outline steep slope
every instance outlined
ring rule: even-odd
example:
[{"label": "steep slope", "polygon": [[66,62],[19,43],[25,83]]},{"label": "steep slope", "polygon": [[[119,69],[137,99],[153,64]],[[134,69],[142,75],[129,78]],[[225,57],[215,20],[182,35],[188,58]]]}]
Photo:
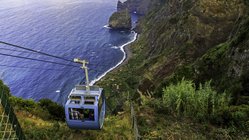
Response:
[{"label": "steep slope", "polygon": [[[224,73],[230,68],[232,68],[235,62],[230,59],[234,58],[239,59],[238,57],[230,57],[231,53],[227,54],[223,62],[218,56],[216,61],[211,65],[222,65],[218,68],[208,68],[204,71],[206,64],[200,63],[204,56],[212,56],[220,52],[222,53],[238,49],[247,54],[247,46],[242,42],[247,42],[246,36],[247,32],[248,4],[243,0],[233,0],[229,1],[223,0],[186,0],[180,1],[168,0],[156,10],[154,10],[144,17],[138,25],[142,29],[142,33],[139,37],[138,41],[132,45],[133,57],[125,67],[121,69],[116,74],[115,72],[102,81],[110,86],[113,82],[116,86],[111,87],[108,93],[113,94],[129,91],[136,92],[137,90],[143,93],[150,92],[156,93],[160,97],[162,88],[172,83],[176,83],[183,78],[193,80],[197,85],[209,80],[213,80],[212,84],[218,91],[222,92],[225,90],[235,95],[239,95],[236,89],[236,84],[229,83],[225,77],[229,75]],[[247,65],[248,60],[246,61],[247,57],[241,55],[245,61],[240,61],[242,67]],[[234,77],[234,81],[241,79],[244,75],[240,73],[238,77]],[[247,84],[242,82],[243,87],[241,89],[246,89]],[[212,52],[213,49],[226,45]],[[220,85],[222,78],[224,85]],[[227,65],[221,63],[226,61]],[[247,73],[245,69],[243,73]],[[119,88],[116,90],[117,84]],[[237,39],[237,44],[235,43]]]},{"label": "steep slope", "polygon": [[[108,139],[106,140],[113,139],[132,139],[130,116],[128,107],[127,105],[125,111],[121,112],[117,115],[113,116],[108,115],[105,120],[104,127],[101,131],[87,130],[74,130],[67,127],[64,117],[64,108],[56,103],[52,102],[53,101],[47,99],[43,99],[38,102],[34,102],[33,100],[23,100],[25,99],[15,97],[10,95],[10,91],[8,87],[3,84],[0,79],[1,95],[3,91],[9,95],[9,99],[24,133],[26,139],[39,140],[49,140],[53,139],[54,140],[60,139],[61,140],[79,140],[84,139],[95,140],[99,139],[103,140]],[[5,128],[1,134],[0,133],[0,138],[2,138],[2,134],[4,133]],[[1,105],[0,110],[2,113],[2,107]],[[5,127],[0,126],[1,130]],[[6,136],[10,133],[6,132]]]},{"label": "steep slope", "polygon": [[194,63],[194,67],[195,73],[193,73],[197,82],[207,80],[213,79],[213,82],[217,89],[221,91],[224,90],[228,91],[233,94],[234,99],[234,103],[238,104],[249,103],[249,92],[248,88],[249,82],[248,76],[249,77],[249,46],[248,42],[249,40],[249,17],[245,17],[247,18],[242,19],[238,25],[230,39],[208,51],[205,55]]},{"label": "steep slope", "polygon": [[[162,83],[167,85],[169,79],[171,80],[174,73],[180,68],[194,62],[208,52],[209,49],[213,48],[222,43],[230,40],[238,29],[238,25],[244,20],[248,12],[248,9],[242,0],[221,1],[213,0],[201,0],[195,1],[191,0],[179,1],[173,1],[169,0],[160,10],[150,13],[141,24],[143,31],[140,41],[141,53],[146,58],[140,70],[143,70],[143,79],[140,83],[140,90],[143,91],[158,89],[158,86],[160,91]],[[193,76],[186,73],[185,77],[195,78]],[[178,77],[181,78],[185,75],[183,74]],[[196,82],[202,82],[201,80]]]},{"label": "steep slope", "polygon": [[[108,75],[103,79],[101,83],[106,89],[110,95],[116,96],[119,100],[119,106],[115,107],[115,101],[111,99],[110,102],[112,107],[118,110],[122,109],[122,101],[129,97],[137,104],[139,129],[141,135],[145,138],[199,139],[248,139],[249,122],[248,75],[248,54],[248,26],[248,1],[244,0],[185,0],[181,1],[167,0],[156,9],[147,14],[139,23],[139,28],[142,32],[139,36],[138,41],[131,46],[133,53],[133,58],[130,59],[128,64]],[[219,94],[231,95],[232,102],[220,109],[215,113],[211,113],[211,116],[207,115],[200,120],[194,115],[184,115],[184,103],[194,104],[199,100],[186,97],[191,91],[184,86],[177,86],[183,78],[194,82],[192,89],[195,92],[209,96],[203,93],[219,93],[217,95],[207,98],[207,112],[210,111],[211,104],[216,103],[211,98],[219,100],[225,101],[225,97],[219,97]],[[172,103],[173,105],[177,104],[176,110],[172,111],[173,109],[166,105],[163,98],[166,92],[161,90],[171,88],[174,83],[174,90],[179,91],[183,90],[184,94],[177,97],[177,101]],[[203,91],[203,84],[211,80],[211,86]],[[183,113],[181,116],[175,115]]]},{"label": "steep slope", "polygon": [[[39,134],[39,138],[48,139],[53,136],[57,139],[59,135],[66,139],[66,134],[71,136],[68,138],[77,139],[84,137],[96,139],[132,139],[128,111],[127,100],[132,100],[135,104],[138,119],[139,131],[143,139],[249,139],[249,107],[248,90],[249,54],[249,31],[248,0],[184,0],[180,1],[170,0],[163,0],[160,6],[148,13],[141,21],[139,25],[142,33],[139,37],[137,42],[132,44],[133,57],[129,60],[128,64],[112,72],[98,83],[105,88],[107,99],[107,106],[111,115],[107,117],[104,130],[100,132],[90,131],[77,131],[69,130],[63,122],[59,121],[58,124],[54,119],[49,119],[51,114],[43,116],[31,111],[33,104],[28,102],[28,106],[24,103],[24,108],[21,108],[25,114],[16,111],[24,127],[24,131],[31,139],[35,135]],[[177,97],[172,98],[171,105],[165,103],[167,88],[170,92],[179,93]],[[197,94],[203,95],[200,101],[205,101],[200,103],[196,98],[189,97]],[[21,101],[21,105],[16,104],[15,107],[18,111],[23,104]],[[232,102],[228,105],[230,93]],[[44,114],[49,114],[49,110],[45,110]],[[195,110],[191,110],[192,105],[195,105]],[[200,107],[203,102],[206,108]],[[52,134],[58,130],[58,135]],[[211,79],[211,85],[203,83],[209,83]]]}]

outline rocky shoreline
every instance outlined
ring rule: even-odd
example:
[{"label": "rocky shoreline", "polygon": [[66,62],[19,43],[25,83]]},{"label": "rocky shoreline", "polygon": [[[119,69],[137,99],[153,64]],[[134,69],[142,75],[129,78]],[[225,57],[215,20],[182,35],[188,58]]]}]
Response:
[{"label": "rocky shoreline", "polygon": [[95,79],[89,83],[91,84],[89,85],[94,85],[95,83],[99,81],[104,77],[105,77],[105,75],[112,71],[117,69],[126,64],[127,64],[128,60],[132,57],[132,53],[130,49],[130,45],[138,39],[138,35],[136,32],[135,35],[133,39],[134,40],[132,40],[121,46],[121,50],[124,54],[123,59],[116,65],[108,70],[103,74],[96,79]]},{"label": "rocky shoreline", "polygon": [[131,47],[132,43],[133,43],[138,40],[139,36],[139,34],[136,34],[134,41],[133,41],[127,45],[124,46],[125,58],[123,62],[118,66],[115,68],[117,69],[124,65],[128,63],[129,59],[132,58],[133,54],[131,50]]}]

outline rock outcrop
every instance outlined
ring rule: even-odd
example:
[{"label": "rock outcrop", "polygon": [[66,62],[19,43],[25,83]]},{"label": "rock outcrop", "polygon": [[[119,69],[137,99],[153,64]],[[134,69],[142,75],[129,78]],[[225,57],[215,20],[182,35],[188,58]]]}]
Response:
[{"label": "rock outcrop", "polygon": [[109,20],[109,27],[111,27],[113,29],[126,29],[130,30],[132,28],[132,24],[131,17],[128,10],[123,10],[121,11],[120,11],[113,13]]},{"label": "rock outcrop", "polygon": [[139,15],[144,15],[148,13],[151,9],[157,5],[161,4],[159,0],[128,0],[124,2],[121,2],[120,0],[118,1],[117,10],[120,11],[128,9],[130,11],[128,12],[134,13],[141,14]]}]

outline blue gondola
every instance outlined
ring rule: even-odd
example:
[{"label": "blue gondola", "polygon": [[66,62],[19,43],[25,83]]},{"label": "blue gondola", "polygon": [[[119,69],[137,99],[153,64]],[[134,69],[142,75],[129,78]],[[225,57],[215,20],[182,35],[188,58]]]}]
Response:
[{"label": "blue gondola", "polygon": [[85,66],[86,62],[87,61],[82,61],[78,59],[76,59],[73,61],[84,64],[83,65],[82,69],[85,69],[86,77],[86,85],[76,85],[72,90],[68,97],[67,101],[65,105],[65,112],[67,125],[71,128],[76,129],[101,129],[103,126],[105,115],[105,97],[103,89],[97,86],[89,86],[87,67]]}]

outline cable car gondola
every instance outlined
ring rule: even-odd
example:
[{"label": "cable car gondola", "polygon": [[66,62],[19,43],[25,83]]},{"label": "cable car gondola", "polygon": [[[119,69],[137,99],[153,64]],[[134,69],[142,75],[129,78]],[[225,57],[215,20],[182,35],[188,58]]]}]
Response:
[{"label": "cable car gondola", "polygon": [[76,85],[72,90],[68,97],[67,101],[65,105],[65,112],[67,125],[71,128],[76,129],[101,129],[103,126],[105,115],[105,97],[103,89],[97,86],[89,86],[88,73],[88,71],[86,65],[84,65],[88,63],[84,60],[83,61],[79,59],[74,59],[74,63],[75,62],[83,64],[82,69],[85,69],[86,81],[86,85]]}]

